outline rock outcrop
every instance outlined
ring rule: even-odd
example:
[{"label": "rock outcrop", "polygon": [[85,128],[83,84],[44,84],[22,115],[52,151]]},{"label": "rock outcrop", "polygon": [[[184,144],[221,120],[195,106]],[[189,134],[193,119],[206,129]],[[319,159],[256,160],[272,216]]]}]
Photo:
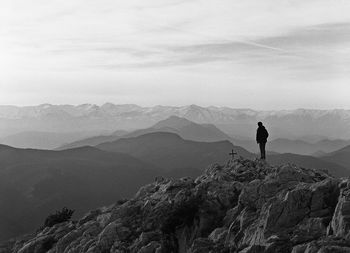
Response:
[{"label": "rock outcrop", "polygon": [[0,247],[0,252],[37,253],[45,252],[54,253],[76,253],[80,252],[95,253],[111,252],[116,253],[132,252],[139,253],[193,253],[218,252],[263,253],[286,252],[301,253],[350,252],[350,179],[335,179],[325,172],[302,168],[292,165],[272,166],[262,161],[252,161],[240,158],[230,161],[224,166],[212,165],[198,179],[184,178],[176,181],[157,177],[154,183],[142,187],[134,197],[128,201],[91,211],[78,221],[66,222],[41,230],[34,234]]}]

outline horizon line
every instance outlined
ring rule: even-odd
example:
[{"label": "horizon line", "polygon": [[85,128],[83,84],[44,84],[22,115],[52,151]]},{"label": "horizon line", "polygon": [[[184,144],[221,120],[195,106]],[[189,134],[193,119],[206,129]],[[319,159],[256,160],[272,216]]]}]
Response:
[{"label": "horizon line", "polygon": [[72,106],[76,107],[83,106],[88,106],[86,105],[101,107],[105,105],[109,104],[117,106],[136,106],[142,108],[166,107],[178,108],[182,108],[194,106],[206,109],[214,108],[223,109],[225,108],[239,110],[249,110],[261,112],[278,111],[295,111],[299,110],[318,111],[335,111],[339,110],[344,111],[350,111],[350,108],[341,108],[337,107],[331,108],[309,108],[303,107],[283,109],[256,109],[252,107],[235,107],[223,105],[210,105],[206,106],[197,104],[177,105],[164,105],[160,104],[150,105],[143,105],[131,103],[122,103],[120,104],[111,102],[99,103],[101,104],[95,103],[78,103],[74,104],[64,103],[49,103],[45,103],[31,104],[20,105],[12,104],[0,104],[0,107],[11,107],[24,108],[28,107],[51,106]]}]

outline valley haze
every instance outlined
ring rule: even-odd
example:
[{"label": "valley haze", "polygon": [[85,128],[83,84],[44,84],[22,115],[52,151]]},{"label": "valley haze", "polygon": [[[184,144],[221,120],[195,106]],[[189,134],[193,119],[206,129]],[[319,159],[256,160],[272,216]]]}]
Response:
[{"label": "valley haze", "polygon": [[76,132],[93,135],[97,133],[102,134],[109,133],[119,130],[134,130],[149,127],[159,121],[174,115],[185,118],[197,123],[206,123],[213,124],[228,134],[241,139],[252,139],[258,121],[264,121],[273,134],[272,139],[280,138],[299,139],[304,137],[312,141],[324,139],[350,139],[350,110],[341,109],[325,110],[305,109],[264,111],[249,109],[239,109],[213,106],[205,107],[194,105],[176,107],[174,106],[163,106],[143,107],[131,104],[118,105],[110,103],[106,103],[100,106],[92,104],[70,105],[58,105],[44,104],[36,106],[0,106],[0,138],[24,132],[72,133]]}]

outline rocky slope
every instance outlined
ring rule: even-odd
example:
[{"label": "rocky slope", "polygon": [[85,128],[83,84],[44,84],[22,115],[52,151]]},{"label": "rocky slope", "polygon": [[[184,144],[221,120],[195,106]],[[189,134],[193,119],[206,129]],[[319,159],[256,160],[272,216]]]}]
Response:
[{"label": "rocky slope", "polygon": [[208,167],[205,173],[196,179],[186,178],[175,180],[156,178],[155,182],[144,187],[129,201],[91,211],[78,221],[62,223],[3,245],[1,252],[17,252],[21,253],[42,252],[58,253],[65,252],[120,252],[156,253],[187,252],[193,253],[218,252],[264,253],[271,252],[315,253],[334,252],[350,252],[350,179],[336,179],[324,172],[287,165],[275,167],[260,161],[252,161],[239,158],[229,161],[225,166],[215,165]]}]

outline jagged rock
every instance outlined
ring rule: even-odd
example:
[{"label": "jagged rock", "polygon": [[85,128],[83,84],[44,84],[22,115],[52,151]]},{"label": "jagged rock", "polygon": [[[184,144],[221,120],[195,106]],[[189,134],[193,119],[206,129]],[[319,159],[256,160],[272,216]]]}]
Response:
[{"label": "jagged rock", "polygon": [[64,252],[64,250],[68,247],[70,243],[79,238],[82,234],[82,232],[77,230],[75,230],[68,233],[68,234],[62,237],[56,245],[56,251],[59,252]]},{"label": "jagged rock", "polygon": [[331,226],[333,232],[336,236],[348,238],[350,241],[350,180],[341,183],[341,190],[339,198],[333,217],[332,221]]},{"label": "jagged rock", "polygon": [[85,215],[84,216],[84,217],[80,219],[78,223],[80,224],[80,225],[90,221],[93,220],[95,220],[97,216],[101,214],[101,210],[98,209],[96,210],[91,211]]},{"label": "jagged rock", "polygon": [[328,237],[323,237],[316,240],[312,241],[308,243],[297,245],[293,248],[292,253],[314,253],[312,252],[319,253],[349,253],[350,251],[350,241],[342,238]]},{"label": "jagged rock", "polygon": [[96,248],[99,252],[105,252],[109,250],[112,246],[116,240],[119,240],[117,231],[118,223],[114,221],[107,225],[98,237]]},{"label": "jagged rock", "polygon": [[216,228],[209,236],[208,238],[215,243],[224,243],[228,232],[229,231],[225,228]]},{"label": "jagged rock", "polygon": [[28,243],[27,243],[17,252],[20,253],[32,253],[30,252],[37,253],[42,253],[46,252],[52,248],[52,245],[56,242],[53,236],[47,235],[49,236],[43,236],[36,238]]},{"label": "jagged rock", "polygon": [[238,252],[241,253],[260,253],[265,251],[265,247],[263,246],[257,245],[254,245],[250,246]]},{"label": "jagged rock", "polygon": [[151,242],[145,246],[144,246],[137,252],[140,253],[154,253],[160,249],[161,249],[161,246],[159,242],[151,241],[153,242]]},{"label": "jagged rock", "polygon": [[335,179],[325,172],[298,167],[294,165],[272,166],[263,161],[246,160],[241,157],[230,161],[224,167],[217,164],[208,167],[202,176],[196,179],[186,178],[171,180],[159,177],[152,184],[142,187],[134,197],[127,201],[121,201],[112,206],[98,209],[90,212],[77,222],[69,222],[58,224],[50,228],[45,228],[33,235],[1,246],[0,251],[28,253],[40,252],[59,253],[73,253],[78,252],[101,253],[105,252],[118,253],[210,253],[276,253],[297,253],[350,252],[350,179]]}]

